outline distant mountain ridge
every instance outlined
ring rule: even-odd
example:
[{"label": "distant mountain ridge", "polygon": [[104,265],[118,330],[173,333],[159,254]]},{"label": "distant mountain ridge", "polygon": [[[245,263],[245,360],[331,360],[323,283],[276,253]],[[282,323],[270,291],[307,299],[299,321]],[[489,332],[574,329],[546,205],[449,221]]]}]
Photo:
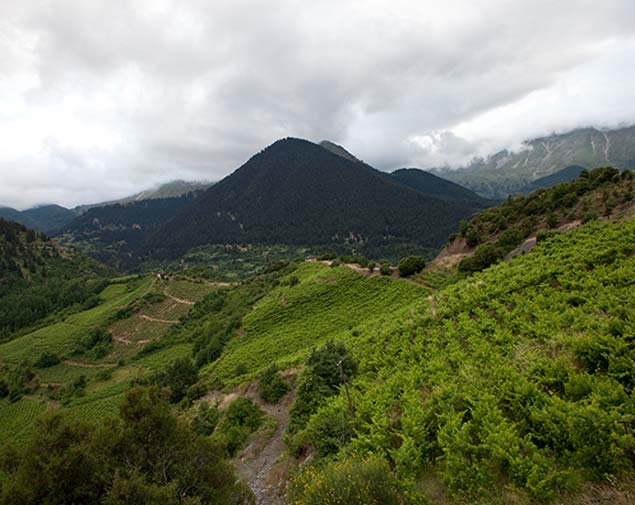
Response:
[{"label": "distant mountain ridge", "polygon": [[153,200],[179,197],[188,193],[202,191],[210,187],[214,183],[210,182],[193,181],[175,180],[135,194],[121,199],[79,206],[74,209],[78,214],[82,214],[90,209],[109,205],[124,204],[147,200]]},{"label": "distant mountain ridge", "polygon": [[547,176],[573,165],[589,169],[606,166],[613,166],[619,169],[635,168],[635,126],[609,130],[603,130],[595,128],[578,129],[564,134],[556,134],[527,141],[524,149],[514,152],[504,150],[484,159],[476,159],[469,166],[458,169],[435,169],[435,173],[464,186],[488,198],[504,198],[508,195],[520,192],[529,184],[537,179]]},{"label": "distant mountain ridge", "polygon": [[21,224],[34,230],[50,234],[56,232],[70,222],[77,216],[76,212],[58,205],[44,205],[21,211],[7,207],[0,208],[0,218]]},{"label": "distant mountain ridge", "polygon": [[487,206],[483,202],[467,201],[450,201],[424,194],[403,184],[390,175],[317,144],[302,139],[288,138],[276,142],[251,158],[233,173],[210,188],[156,232],[146,244],[149,254],[177,255],[199,245],[214,243],[278,243],[312,245],[356,244],[362,247],[378,248],[406,243],[431,248],[440,246],[461,221]]},{"label": "distant mountain ridge", "polygon": [[460,185],[426,171],[414,168],[403,168],[394,171],[389,175],[400,183],[430,196],[446,200],[463,201],[472,201],[484,205],[489,205],[491,202],[472,191]]}]

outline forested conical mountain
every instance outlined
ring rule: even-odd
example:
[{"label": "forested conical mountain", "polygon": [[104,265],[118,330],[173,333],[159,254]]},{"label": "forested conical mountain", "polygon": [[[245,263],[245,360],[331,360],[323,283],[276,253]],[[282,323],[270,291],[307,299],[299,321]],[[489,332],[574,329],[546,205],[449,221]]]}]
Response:
[{"label": "forested conical mountain", "polygon": [[416,190],[424,194],[441,199],[453,201],[472,201],[485,206],[491,203],[487,200],[474,192],[455,183],[426,171],[414,168],[403,168],[393,171],[390,175],[400,183]]},{"label": "forested conical mountain", "polygon": [[98,282],[88,282],[88,279],[94,279],[109,272],[94,261],[61,247],[43,234],[27,228],[20,224],[6,221],[0,218],[0,340],[5,339],[13,331],[32,324],[56,310],[78,304],[86,304],[101,289]]},{"label": "forested conical mountain", "polygon": [[153,235],[147,245],[152,254],[178,255],[195,246],[210,243],[276,243],[320,245],[354,243],[370,248],[409,243],[425,247],[436,247],[443,243],[448,234],[457,227],[459,221],[468,217],[483,206],[472,201],[450,202],[428,196],[391,180],[389,176],[362,163],[352,161],[305,140],[289,138],[276,142],[252,158],[232,174],[213,186]]},{"label": "forested conical mountain", "polygon": [[527,141],[523,149],[515,152],[504,150],[486,158],[473,161],[469,166],[456,170],[442,169],[437,171],[443,176],[489,198],[504,198],[509,194],[515,194],[522,191],[532,181],[552,174],[572,165],[577,165],[587,169],[603,166],[613,166],[619,169],[635,168],[635,126],[611,130],[602,130],[594,128],[577,129],[567,133],[548,136]]},{"label": "forested conical mountain", "polygon": [[8,207],[0,208],[0,218],[22,224],[32,229],[50,234],[59,230],[74,219],[78,215],[74,211],[58,205],[47,205],[39,206],[22,211],[19,211]]}]

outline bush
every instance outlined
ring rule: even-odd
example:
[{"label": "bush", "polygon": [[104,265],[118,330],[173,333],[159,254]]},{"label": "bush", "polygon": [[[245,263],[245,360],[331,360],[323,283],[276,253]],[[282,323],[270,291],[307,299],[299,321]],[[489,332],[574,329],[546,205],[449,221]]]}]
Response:
[{"label": "bush", "polygon": [[223,421],[225,425],[241,427],[245,427],[254,432],[261,424],[263,419],[263,415],[259,408],[251,399],[241,397],[236,399],[230,404],[225,413]]},{"label": "bush", "polygon": [[297,396],[290,413],[291,418],[288,430],[290,434],[298,433],[306,424],[311,415],[323,402],[327,398],[336,394],[341,384],[338,362],[342,360],[342,365],[345,376],[348,380],[357,373],[357,364],[351,357],[343,343],[328,342],[321,348],[313,351],[307,361],[306,368],[299,381],[297,389]]},{"label": "bush", "polygon": [[221,417],[221,411],[215,406],[210,406],[204,401],[199,407],[195,416],[192,420],[191,428],[197,433],[204,436],[208,436],[212,434],[218,424]]},{"label": "bush", "polygon": [[386,263],[382,264],[381,263],[380,270],[381,275],[388,276],[392,275],[392,270],[389,264],[384,264]]},{"label": "bush", "polygon": [[376,266],[376,263],[372,261],[370,261],[367,266],[369,272],[372,273],[373,273]]},{"label": "bush", "polygon": [[198,381],[198,372],[192,361],[187,358],[181,358],[174,361],[155,376],[153,381],[158,385],[162,387],[169,387],[171,391],[170,401],[175,403],[181,400],[186,394],[189,387]]},{"label": "bush", "polygon": [[306,428],[302,434],[302,439],[316,449],[320,457],[323,457],[337,454],[341,448],[347,445],[353,435],[353,430],[350,415],[345,405],[340,402],[336,403],[320,410],[311,418]]},{"label": "bush", "polygon": [[43,352],[39,357],[33,365],[37,368],[48,368],[56,365],[60,363],[60,358],[55,354],[47,352]]},{"label": "bush", "polygon": [[496,263],[502,259],[503,253],[499,247],[493,244],[485,244],[478,247],[472,256],[465,258],[460,262],[458,267],[459,271],[469,273],[483,270],[489,266]]},{"label": "bush", "polygon": [[294,503],[305,505],[399,505],[403,502],[396,480],[386,462],[377,458],[370,458],[365,460],[354,459],[333,463],[319,470],[314,468],[307,470],[296,479],[291,492]]},{"label": "bush", "polygon": [[407,277],[415,274],[420,272],[424,269],[425,265],[424,259],[420,256],[408,256],[400,260],[398,267],[400,276],[403,277]]},{"label": "bush", "polygon": [[281,377],[276,366],[272,364],[264,373],[259,382],[259,394],[260,398],[269,403],[278,403],[283,396],[289,391],[290,387]]}]

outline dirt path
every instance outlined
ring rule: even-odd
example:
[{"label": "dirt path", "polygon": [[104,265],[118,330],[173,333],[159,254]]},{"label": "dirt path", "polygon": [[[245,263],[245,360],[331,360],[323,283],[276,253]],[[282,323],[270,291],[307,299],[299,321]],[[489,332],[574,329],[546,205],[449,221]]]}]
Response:
[{"label": "dirt path", "polygon": [[437,305],[436,300],[435,300],[433,295],[430,295],[428,298],[429,304],[430,302],[430,307],[431,313],[434,318],[436,318],[437,314]]},{"label": "dirt path", "polygon": [[264,430],[257,434],[253,441],[244,449],[234,461],[237,472],[247,483],[256,497],[256,505],[280,505],[285,503],[286,487],[286,475],[288,468],[285,455],[286,447],[284,436],[289,423],[289,410],[294,400],[295,394],[290,392],[278,405],[273,405],[263,402],[258,396],[256,388],[249,388],[242,396],[251,398],[276,424],[273,430]]},{"label": "dirt path", "polygon": [[[288,480],[288,474],[292,464],[286,453],[287,448],[284,440],[284,436],[290,420],[289,412],[295,398],[295,388],[283,398],[279,404],[271,405],[261,400],[258,394],[258,383],[254,382],[229,394],[224,394],[220,392],[211,392],[201,400],[217,402],[221,409],[225,408],[237,397],[251,398],[267,416],[267,421],[246,448],[235,457],[232,462],[238,474],[249,486],[256,498],[256,505],[281,505],[286,503],[286,488]],[[293,369],[283,373],[285,380],[289,380],[293,383],[299,370]]]},{"label": "dirt path", "polygon": [[64,360],[63,363],[70,366],[74,366],[84,368],[108,368],[116,366],[116,364],[104,363],[88,363],[75,360]]},{"label": "dirt path", "polygon": [[164,293],[167,297],[178,303],[188,305],[193,305],[196,303],[195,302],[188,300],[182,299],[174,296],[167,292],[167,288],[164,292]]},{"label": "dirt path", "polygon": [[148,321],[161,323],[168,324],[177,324],[180,322],[177,320],[168,320],[151,317],[144,314],[140,314],[139,317],[140,318]]}]

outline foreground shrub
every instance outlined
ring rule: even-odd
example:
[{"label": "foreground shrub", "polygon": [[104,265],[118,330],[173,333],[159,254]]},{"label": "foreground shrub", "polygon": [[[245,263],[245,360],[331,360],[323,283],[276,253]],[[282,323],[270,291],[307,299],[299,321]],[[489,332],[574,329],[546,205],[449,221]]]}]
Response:
[{"label": "foreground shrub", "polygon": [[109,504],[191,504],[212,503],[222,505],[246,505],[254,503],[252,495],[246,487],[238,482],[232,468],[223,458],[219,449],[208,440],[195,434],[174,413],[157,387],[147,389],[136,388],[129,391],[120,406],[119,417],[103,420],[98,424],[88,424],[58,413],[48,414],[40,419],[33,439],[26,446],[5,449],[0,458],[0,471],[4,475],[0,492],[0,504]]},{"label": "foreground shrub", "polygon": [[398,267],[399,271],[399,275],[402,277],[407,277],[415,274],[420,272],[424,269],[425,265],[424,259],[420,256],[408,256],[400,260]]},{"label": "foreground shrub", "polygon": [[306,471],[297,478],[292,490],[293,503],[299,505],[397,505],[403,503],[396,481],[386,462],[376,457],[364,460],[354,459],[333,463],[321,469],[310,469]]},{"label": "foreground shrub", "polygon": [[272,364],[264,373],[259,382],[259,394],[260,398],[269,403],[278,403],[285,394],[289,391],[290,387],[281,377],[276,366]]}]

